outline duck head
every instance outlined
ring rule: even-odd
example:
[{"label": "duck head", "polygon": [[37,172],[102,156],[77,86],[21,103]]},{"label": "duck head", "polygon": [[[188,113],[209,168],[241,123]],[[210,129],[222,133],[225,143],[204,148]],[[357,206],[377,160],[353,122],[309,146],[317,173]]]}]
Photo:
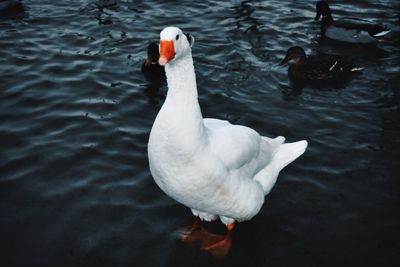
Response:
[{"label": "duck head", "polygon": [[176,27],[167,27],[161,31],[160,36],[160,56],[158,60],[159,64],[163,66],[172,61],[174,61],[184,56],[189,53],[194,42],[194,38],[189,34],[185,34],[183,31]]},{"label": "duck head", "polygon": [[316,21],[319,20],[320,16],[322,15],[323,19],[325,17],[332,19],[331,15],[331,11],[329,5],[326,1],[318,1],[316,4],[316,12],[317,12],[316,16],[314,20]]},{"label": "duck head", "polygon": [[304,51],[301,47],[297,46],[290,47],[287,51],[285,58],[282,60],[281,65],[285,64],[288,62],[295,64],[303,64],[306,59],[306,55]]},{"label": "duck head", "polygon": [[147,58],[145,64],[147,66],[151,66],[149,65],[154,64],[158,62],[159,56],[159,46],[157,42],[152,42],[148,45],[147,50]]}]

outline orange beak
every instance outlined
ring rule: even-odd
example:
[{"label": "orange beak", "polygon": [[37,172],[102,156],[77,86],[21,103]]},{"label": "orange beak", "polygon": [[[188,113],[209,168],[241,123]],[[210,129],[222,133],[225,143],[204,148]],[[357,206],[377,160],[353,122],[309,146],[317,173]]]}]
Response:
[{"label": "orange beak", "polygon": [[165,66],[171,59],[173,59],[176,53],[175,54],[174,44],[172,40],[170,41],[160,41],[160,56],[158,61],[161,66]]}]

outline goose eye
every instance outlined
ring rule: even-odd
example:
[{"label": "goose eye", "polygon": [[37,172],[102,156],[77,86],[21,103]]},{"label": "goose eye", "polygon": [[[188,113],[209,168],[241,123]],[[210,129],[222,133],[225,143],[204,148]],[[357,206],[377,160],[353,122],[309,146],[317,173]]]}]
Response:
[{"label": "goose eye", "polygon": [[180,39],[179,38],[179,35],[176,35],[176,40]]}]

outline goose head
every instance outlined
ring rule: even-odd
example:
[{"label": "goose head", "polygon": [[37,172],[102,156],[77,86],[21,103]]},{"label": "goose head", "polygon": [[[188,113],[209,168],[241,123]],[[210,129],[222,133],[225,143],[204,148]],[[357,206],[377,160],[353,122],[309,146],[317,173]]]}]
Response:
[{"label": "goose head", "polygon": [[173,62],[183,57],[189,53],[194,42],[194,38],[189,34],[184,33],[182,30],[176,27],[167,27],[161,31],[160,36],[160,56],[158,61],[160,65],[164,66],[170,62]]}]

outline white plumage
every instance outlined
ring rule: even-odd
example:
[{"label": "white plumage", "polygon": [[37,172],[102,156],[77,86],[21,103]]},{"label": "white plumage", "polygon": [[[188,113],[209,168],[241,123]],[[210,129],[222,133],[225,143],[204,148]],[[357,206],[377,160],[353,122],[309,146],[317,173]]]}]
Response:
[{"label": "white plumage", "polygon": [[[156,118],[150,134],[148,146],[148,153],[150,169],[156,183],[164,192],[177,201],[190,208],[195,216],[199,216],[202,220],[213,220],[219,217],[223,223],[228,224],[238,221],[249,220],[258,213],[264,202],[264,196],[269,193],[275,183],[281,169],[301,155],[307,147],[306,141],[284,144],[284,137],[278,137],[274,139],[262,136],[252,129],[244,126],[230,124],[228,121],[215,119],[203,119],[197,97],[197,87],[191,51],[190,42],[182,31],[175,27],[167,27],[160,34],[162,47],[164,40],[170,46],[169,51],[171,58],[163,57],[163,47],[160,52],[160,62],[164,64],[168,83],[168,91],[166,100]],[[170,49],[174,49],[173,54]]]}]

